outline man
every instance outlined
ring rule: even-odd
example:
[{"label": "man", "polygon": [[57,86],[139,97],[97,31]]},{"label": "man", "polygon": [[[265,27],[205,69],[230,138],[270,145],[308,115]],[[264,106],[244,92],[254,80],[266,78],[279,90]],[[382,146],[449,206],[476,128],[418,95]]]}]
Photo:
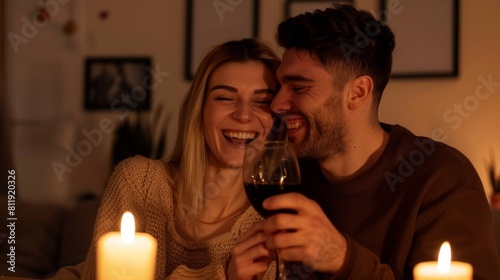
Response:
[{"label": "man", "polygon": [[[271,197],[262,204],[267,209],[294,209],[299,214],[277,214],[254,226],[235,249],[233,256],[236,274],[241,279],[252,273],[260,275],[268,269],[270,252],[278,249],[282,258],[289,262],[288,273],[294,279],[411,279],[414,266],[419,262],[436,260],[441,243],[449,240],[452,250],[452,260],[471,263],[474,269],[474,279],[500,279],[499,259],[495,247],[490,209],[480,180],[473,166],[463,154],[449,146],[423,137],[417,137],[401,126],[381,124],[378,118],[378,109],[382,93],[389,79],[394,45],[394,36],[388,27],[380,23],[369,14],[346,5],[337,5],[333,8],[304,14],[286,20],[278,26],[277,42],[286,49],[277,76],[282,86],[270,107],[282,116],[287,125],[289,138],[301,158],[302,194],[292,193]],[[242,257],[246,251],[253,258],[250,262]]]}]

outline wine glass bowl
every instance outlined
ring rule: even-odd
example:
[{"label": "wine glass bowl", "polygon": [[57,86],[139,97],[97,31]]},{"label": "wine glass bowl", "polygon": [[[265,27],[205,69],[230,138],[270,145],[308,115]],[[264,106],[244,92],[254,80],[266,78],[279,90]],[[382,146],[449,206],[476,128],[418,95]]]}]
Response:
[{"label": "wine glass bowl", "polygon": [[[295,210],[290,209],[268,210],[263,208],[262,203],[267,198],[275,195],[298,191],[301,181],[300,171],[296,154],[291,143],[284,141],[265,141],[263,142],[252,143],[246,147],[245,152],[243,166],[243,181],[245,188],[246,195],[254,208],[262,217],[266,218],[277,213],[287,213],[296,214]],[[276,251],[276,279],[287,279],[287,274],[284,263],[280,256],[279,251]]]},{"label": "wine glass bowl", "polygon": [[300,173],[296,155],[292,145],[286,141],[266,141],[262,142],[254,143],[246,147],[243,168],[243,179],[247,196],[255,210],[265,218],[278,212],[292,212],[288,209],[284,209],[273,211],[267,210],[262,207],[262,202],[267,198],[274,195],[298,191],[300,183]]}]

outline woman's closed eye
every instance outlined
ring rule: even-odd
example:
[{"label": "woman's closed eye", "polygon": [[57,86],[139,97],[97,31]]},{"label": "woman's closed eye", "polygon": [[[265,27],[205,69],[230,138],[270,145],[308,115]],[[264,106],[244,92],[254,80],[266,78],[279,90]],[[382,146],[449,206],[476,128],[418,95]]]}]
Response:
[{"label": "woman's closed eye", "polygon": [[224,102],[228,102],[235,101],[235,98],[226,96],[219,96],[215,97],[215,100]]},{"label": "woman's closed eye", "polygon": [[267,98],[265,99],[258,100],[255,102],[259,105],[264,106],[270,106],[270,105],[272,102],[272,98]]}]

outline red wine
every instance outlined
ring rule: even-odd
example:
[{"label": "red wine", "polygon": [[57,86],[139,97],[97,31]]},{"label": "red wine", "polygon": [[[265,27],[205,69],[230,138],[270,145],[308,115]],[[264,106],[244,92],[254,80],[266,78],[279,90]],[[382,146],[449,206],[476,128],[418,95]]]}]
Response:
[{"label": "red wine", "polygon": [[296,211],[289,209],[272,210],[267,210],[263,208],[262,203],[265,199],[271,196],[281,194],[292,192],[298,192],[299,188],[299,184],[261,184],[245,183],[245,191],[248,198],[252,205],[260,215],[266,218],[274,214],[279,213],[289,213],[296,214]]}]

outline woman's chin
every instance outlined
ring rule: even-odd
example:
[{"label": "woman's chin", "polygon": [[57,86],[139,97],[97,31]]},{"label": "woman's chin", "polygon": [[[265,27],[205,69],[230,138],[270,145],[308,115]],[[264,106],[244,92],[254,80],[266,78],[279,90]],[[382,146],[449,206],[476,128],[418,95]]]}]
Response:
[{"label": "woman's chin", "polygon": [[242,168],[243,164],[243,162],[241,161],[230,161],[226,163],[227,168],[235,169],[239,169]]}]

